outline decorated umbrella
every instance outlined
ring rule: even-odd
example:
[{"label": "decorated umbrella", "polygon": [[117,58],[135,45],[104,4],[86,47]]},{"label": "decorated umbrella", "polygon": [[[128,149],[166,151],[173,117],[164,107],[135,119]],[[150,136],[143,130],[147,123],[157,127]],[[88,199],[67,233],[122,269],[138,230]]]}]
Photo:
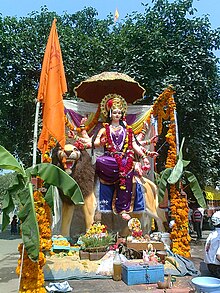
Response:
[{"label": "decorated umbrella", "polygon": [[90,78],[86,80],[81,82],[74,90],[77,97],[82,99],[88,102],[97,103],[101,101],[103,97],[109,94],[116,94],[120,95],[126,99],[127,103],[132,103],[138,99],[143,98],[145,90],[141,85],[132,78],[125,74],[116,72],[102,72],[101,74],[95,75]]}]

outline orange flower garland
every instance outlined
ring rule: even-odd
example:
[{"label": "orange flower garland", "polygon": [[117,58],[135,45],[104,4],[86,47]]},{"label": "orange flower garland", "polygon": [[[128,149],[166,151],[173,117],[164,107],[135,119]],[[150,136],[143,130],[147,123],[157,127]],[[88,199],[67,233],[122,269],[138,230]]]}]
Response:
[{"label": "orange flower garland", "polygon": [[48,148],[47,149],[43,155],[42,159],[43,163],[51,163],[52,159],[50,154],[52,149],[56,146],[57,141],[54,137],[50,136],[48,144]]},{"label": "orange flower garland", "polygon": [[[35,209],[39,228],[40,240],[40,247],[39,258],[38,262],[34,262],[30,260],[25,249],[24,250],[22,270],[20,286],[19,293],[28,293],[30,292],[35,293],[46,293],[46,289],[44,287],[44,280],[43,267],[47,261],[43,252],[50,250],[52,246],[51,233],[51,215],[50,208],[43,198],[43,194],[38,190],[34,190],[34,197]],[[22,256],[23,244],[20,244],[18,248],[20,254],[20,258],[18,261],[18,265],[16,271],[17,274],[20,275]]]},{"label": "orange flower garland", "polygon": [[46,202],[43,197],[42,193],[38,190],[37,189],[34,193],[35,209],[36,212],[39,229],[40,239],[40,250],[43,251],[48,251],[50,250],[52,246],[52,242],[51,237],[52,237],[51,228],[51,213],[49,205]]},{"label": "orange flower garland", "polygon": [[[41,251],[39,254],[39,258],[38,262],[35,262],[31,261],[27,254],[26,250],[24,248],[23,262],[22,269],[22,273],[19,291],[19,293],[45,293],[47,292],[45,288],[43,287],[44,283],[44,278],[43,269],[42,269],[46,261],[46,259],[43,253]],[[21,262],[21,257],[18,261],[18,265],[16,269],[16,273],[20,276]],[[20,255],[22,255],[23,248],[23,244],[20,244],[18,248]]]},{"label": "orange flower garland", "polygon": [[[175,223],[172,228],[170,235],[172,241],[171,248],[174,253],[187,257],[190,257],[190,246],[189,244],[191,239],[188,233],[188,212],[189,212],[187,200],[184,195],[183,197],[178,190],[176,185],[170,185],[170,204],[171,216]],[[176,140],[176,136],[175,113],[176,105],[173,96],[174,92],[172,87],[168,87],[157,99],[153,107],[153,115],[157,116],[158,122],[158,134],[162,133],[163,124],[163,120],[170,120],[169,128],[166,135],[166,140],[169,144],[169,148],[166,160],[165,168],[174,168],[177,160]]]}]

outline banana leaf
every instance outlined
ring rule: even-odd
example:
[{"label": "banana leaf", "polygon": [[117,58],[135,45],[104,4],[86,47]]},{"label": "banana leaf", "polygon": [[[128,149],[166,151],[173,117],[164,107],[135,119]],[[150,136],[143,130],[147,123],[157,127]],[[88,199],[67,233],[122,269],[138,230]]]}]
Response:
[{"label": "banana leaf", "polygon": [[184,168],[188,166],[190,162],[191,161],[183,160],[182,159],[183,165]]},{"label": "banana leaf", "polygon": [[23,168],[11,154],[4,148],[0,145],[0,168],[16,171],[18,173],[8,190],[7,195],[3,200],[3,221],[2,226],[5,230],[9,222],[9,213],[14,209],[14,205],[12,197],[12,193],[16,192],[19,200],[22,207],[18,214],[19,219],[22,221],[22,238],[29,257],[34,261],[38,261],[39,251],[39,230],[34,205],[33,193],[31,181],[31,175],[39,176],[47,183],[58,187],[63,190],[64,194],[70,197],[75,204],[82,204],[84,203],[81,191],[77,183],[69,175],[59,168],[51,164],[46,164],[44,163],[37,165],[33,168],[32,167],[25,170]]},{"label": "banana leaf", "polygon": [[168,179],[167,180],[168,183],[170,184],[174,184],[178,181],[179,181],[183,173],[183,163],[181,159],[180,158],[177,162],[177,163],[173,169]]},{"label": "banana leaf", "polygon": [[160,175],[160,179],[158,179],[158,189],[159,189],[158,193],[158,197],[159,203],[163,201],[164,196],[167,186],[167,181],[172,171],[172,168],[167,168],[161,172]]},{"label": "banana leaf", "polygon": [[169,177],[167,181],[168,181],[169,184],[174,184],[179,181],[182,175],[183,171],[184,165],[186,165],[187,161],[183,161],[183,157],[182,150],[185,139],[186,138],[183,138],[179,152],[178,159],[178,160]]},{"label": "banana leaf", "polygon": [[51,209],[53,213],[54,209],[54,200],[53,202],[54,189],[55,187],[51,185],[50,184],[49,188],[48,188],[44,198],[47,203]]},{"label": "banana leaf", "polygon": [[10,218],[9,215],[14,209],[14,203],[12,198],[12,194],[8,191],[6,194],[8,195],[4,197],[2,203],[2,209],[3,213],[2,220],[2,231],[5,231],[7,227],[10,222]]},{"label": "banana leaf", "polygon": [[31,167],[26,170],[28,173],[29,171],[32,176],[39,176],[48,184],[55,186],[59,188],[63,191],[64,195],[70,197],[70,198],[74,204],[79,205],[85,204],[84,203],[84,202],[81,190],[77,183],[74,179],[61,169],[58,167],[52,164],[46,163],[41,163],[43,164],[38,164],[34,167]]},{"label": "banana leaf", "polygon": [[38,261],[39,251],[40,240],[39,235],[39,229],[35,210],[33,194],[33,188],[31,183],[29,183],[27,188],[24,189],[21,193],[20,198],[22,205],[22,207],[18,214],[18,216],[22,223],[21,225],[22,229],[22,237],[25,248],[29,257],[32,261]]},{"label": "banana leaf", "polygon": [[195,197],[196,198],[198,203],[202,208],[206,209],[207,207],[206,202],[204,197],[203,192],[199,184],[197,179],[194,174],[189,171],[184,171],[184,175],[187,179],[189,181],[190,187]]},{"label": "banana leaf", "polygon": [[18,173],[23,174],[21,175],[25,176],[25,172],[23,168],[19,163],[14,157],[14,156],[9,153],[3,146],[0,146],[0,168],[10,170],[16,171]]},{"label": "banana leaf", "polygon": [[24,180],[22,175],[15,172],[16,174],[7,191],[7,197],[6,195],[3,199],[3,205],[2,209],[3,213],[2,224],[2,231],[5,231],[7,227],[10,222],[10,218],[9,215],[14,209],[13,194],[17,193],[24,188],[25,184]]}]

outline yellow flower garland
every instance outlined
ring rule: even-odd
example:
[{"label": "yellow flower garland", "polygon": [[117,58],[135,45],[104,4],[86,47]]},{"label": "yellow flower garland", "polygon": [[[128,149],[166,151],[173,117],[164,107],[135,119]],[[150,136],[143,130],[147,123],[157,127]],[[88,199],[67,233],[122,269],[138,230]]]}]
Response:
[{"label": "yellow flower garland", "polygon": [[[171,248],[174,253],[187,257],[190,257],[190,246],[189,244],[191,239],[188,233],[188,212],[189,212],[187,200],[184,196],[182,196],[175,185],[170,185],[170,202],[171,216],[175,223],[172,228],[170,235],[172,241]],[[169,148],[165,167],[168,168],[174,168],[177,159],[176,140],[176,136],[175,113],[176,105],[173,96],[174,92],[172,87],[168,87],[157,99],[153,107],[153,115],[157,116],[158,122],[158,134],[162,133],[163,124],[163,120],[170,120],[169,128],[166,135],[166,140],[169,144]]]},{"label": "yellow flower garland", "polygon": [[[51,229],[51,215],[50,208],[43,198],[43,194],[37,189],[34,193],[34,201],[36,214],[39,228],[40,240],[40,247],[39,258],[38,262],[34,262],[30,260],[25,249],[24,250],[22,270],[20,286],[19,293],[46,293],[46,289],[44,287],[44,280],[43,267],[46,263],[46,259],[43,251],[48,251],[52,248],[52,243],[51,236],[52,238]],[[16,274],[20,275],[21,266],[22,258],[23,244],[20,244],[18,248],[20,253],[20,257],[18,261],[18,265],[16,269]]]}]

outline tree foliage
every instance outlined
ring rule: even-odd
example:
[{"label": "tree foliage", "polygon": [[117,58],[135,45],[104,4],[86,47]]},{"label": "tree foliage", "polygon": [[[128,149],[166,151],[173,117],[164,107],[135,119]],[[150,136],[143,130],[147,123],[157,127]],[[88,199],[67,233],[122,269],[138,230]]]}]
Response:
[{"label": "tree foliage", "polygon": [[117,71],[125,73],[136,79],[140,84],[146,88],[146,97],[143,103],[152,103],[153,99],[168,85],[172,84],[176,90],[175,99],[177,106],[179,134],[180,138],[185,137],[186,153],[184,157],[191,161],[190,169],[197,177],[202,185],[219,185],[219,157],[220,151],[219,120],[220,115],[219,98],[220,86],[219,82],[218,61],[213,51],[220,48],[220,29],[212,29],[208,16],[196,17],[196,11],[193,7],[193,0],[177,0],[171,3],[166,0],[152,0],[152,5],[144,4],[145,8],[144,13],[135,13],[126,16],[124,20],[114,25],[112,14],[103,20],[98,19],[98,13],[94,8],[90,7],[73,14],[58,15],[54,12],[50,12],[43,6],[40,12],[32,12],[26,17],[19,18],[11,17],[0,18],[0,55],[1,59],[0,68],[0,93],[1,99],[0,122],[0,143],[21,159],[26,165],[30,165],[31,158],[35,103],[43,56],[53,18],[57,17],[57,26],[68,85],[68,93],[67,98],[74,97],[74,87],[86,78],[104,71]]}]

